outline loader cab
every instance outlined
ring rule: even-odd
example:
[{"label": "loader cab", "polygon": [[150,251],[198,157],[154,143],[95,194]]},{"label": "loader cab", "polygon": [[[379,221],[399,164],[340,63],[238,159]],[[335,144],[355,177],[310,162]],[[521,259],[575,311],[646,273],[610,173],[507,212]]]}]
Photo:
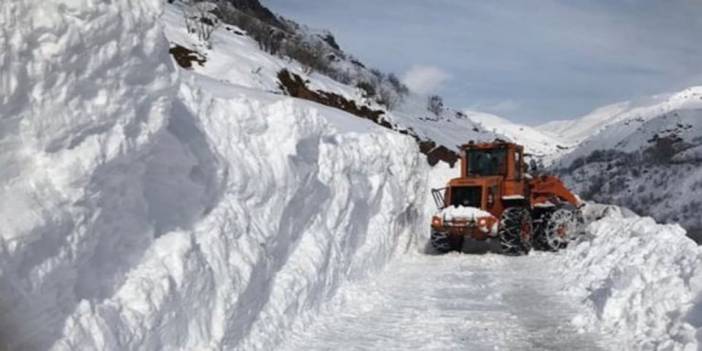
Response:
[{"label": "loader cab", "polygon": [[503,208],[514,206],[527,206],[530,191],[525,173],[524,151],[522,146],[500,140],[488,143],[470,143],[462,146],[461,177],[459,183],[480,185],[482,196],[481,206],[475,206],[491,212],[500,213]]},{"label": "loader cab", "polygon": [[475,207],[492,213],[498,218],[504,208],[518,206],[528,206],[530,190],[525,176],[523,154],[523,148],[518,145],[498,140],[494,142],[477,144],[473,143],[467,144],[462,147],[461,162],[461,176],[450,180],[445,188],[433,190],[434,199],[439,209],[451,206]]},{"label": "loader cab", "polygon": [[505,180],[522,180],[524,171],[523,148],[516,144],[500,141],[492,143],[479,143],[481,144],[470,143],[462,146],[461,178],[468,178],[491,177],[496,176],[502,177]]}]

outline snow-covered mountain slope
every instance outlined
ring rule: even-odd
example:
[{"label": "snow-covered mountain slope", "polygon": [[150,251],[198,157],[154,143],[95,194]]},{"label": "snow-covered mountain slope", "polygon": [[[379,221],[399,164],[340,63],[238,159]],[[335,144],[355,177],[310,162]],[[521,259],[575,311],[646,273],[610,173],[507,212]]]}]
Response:
[{"label": "snow-covered mountain slope", "polygon": [[599,108],[584,116],[573,120],[557,121],[549,122],[535,128],[557,137],[564,143],[571,145],[577,144],[600,132],[610,125],[625,122],[629,120],[646,120],[677,110],[683,110],[698,107],[702,96],[702,87],[692,87],[679,92],[640,98],[636,100],[621,102]]},{"label": "snow-covered mountain slope", "polygon": [[526,151],[531,154],[534,159],[541,160],[547,165],[550,164],[568,149],[560,140],[535,128],[520,124],[515,123],[495,115],[465,109],[464,113],[473,121],[479,124],[484,128],[496,134],[504,136],[506,139],[524,146]]},{"label": "snow-covered mountain slope", "polygon": [[630,104],[629,102],[622,102],[601,107],[582,117],[570,120],[566,120],[552,121],[535,127],[535,128],[556,138],[562,139],[564,143],[571,145],[576,145],[588,137],[594,134],[601,128],[612,123],[611,117],[627,111]]},{"label": "snow-covered mountain slope", "polygon": [[[232,25],[225,25],[214,33],[211,40],[212,50],[208,49],[188,34],[183,22],[182,9],[178,6],[168,6],[163,17],[167,36],[172,45],[177,45],[199,53],[205,61],[201,64],[193,62],[191,70],[231,84],[274,92],[282,93],[281,84],[278,74],[284,69],[302,78],[310,90],[325,93],[336,94],[359,106],[365,106],[374,111],[381,111],[381,120],[390,124],[394,128],[417,136],[421,140],[430,140],[457,152],[459,146],[471,140],[487,141],[505,137],[491,132],[469,119],[459,111],[444,106],[437,115],[427,109],[427,98],[410,92],[392,109],[387,108],[374,99],[367,96],[367,92],[357,86],[344,84],[316,71],[311,71],[296,61],[270,54],[260,49],[259,44],[242,29]],[[361,71],[356,73],[362,80],[369,72],[343,60],[335,61],[335,65],[350,65]]]},{"label": "snow-covered mountain slope", "polygon": [[[682,142],[692,145],[699,144],[702,137],[702,122],[700,122],[700,113],[702,113],[702,87],[694,87],[675,95],[679,97],[677,107],[673,107],[669,102],[640,110],[640,114],[629,114],[618,122],[610,123],[583,141],[572,151],[562,157],[561,164],[568,165],[573,162],[576,158],[586,156],[597,150],[614,150],[628,153],[645,150],[655,144],[659,139],[672,138],[680,138]],[[610,117],[610,119],[618,119],[620,115]]]},{"label": "snow-covered mountain slope", "polygon": [[702,87],[693,87],[673,95],[661,103],[610,116],[610,120],[620,120],[603,127],[596,133],[583,141],[569,153],[560,158],[554,167],[568,185],[587,199],[629,207],[639,213],[652,216],[660,221],[682,223],[695,237],[702,233],[702,221],[697,214],[702,205],[696,193],[702,188],[702,161],[696,153],[702,143]]},{"label": "snow-covered mountain slope", "polygon": [[407,248],[423,219],[426,167],[412,139],[332,108],[174,69],[159,19],[161,2],[118,0],[97,5],[80,2],[21,0],[3,12],[2,95],[0,218],[0,349],[111,350],[148,349],[269,349],[281,339],[282,331],[321,304],[349,279],[358,279],[382,267],[393,255]]}]

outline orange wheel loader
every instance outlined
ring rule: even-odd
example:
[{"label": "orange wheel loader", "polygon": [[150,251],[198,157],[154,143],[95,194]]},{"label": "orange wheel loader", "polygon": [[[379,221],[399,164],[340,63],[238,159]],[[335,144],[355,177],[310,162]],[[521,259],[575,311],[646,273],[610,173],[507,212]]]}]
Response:
[{"label": "orange wheel loader", "polygon": [[523,147],[513,143],[498,140],[490,143],[469,143],[461,147],[460,177],[451,179],[445,188],[431,190],[439,211],[432,219],[430,240],[433,247],[441,252],[460,250],[465,238],[480,240],[495,239],[499,241],[503,253],[510,255],[526,255],[533,247],[544,250],[555,251],[566,247],[577,235],[582,221],[580,209],[585,204],[566,188],[559,178],[545,175],[533,177],[527,173]]}]

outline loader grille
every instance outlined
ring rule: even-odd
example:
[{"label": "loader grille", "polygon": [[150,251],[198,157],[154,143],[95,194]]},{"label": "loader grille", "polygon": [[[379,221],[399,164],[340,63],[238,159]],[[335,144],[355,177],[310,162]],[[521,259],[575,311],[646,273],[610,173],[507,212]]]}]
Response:
[{"label": "loader grille", "polygon": [[472,207],[481,208],[481,199],[482,191],[481,187],[475,186],[468,187],[451,187],[451,205],[456,206],[468,206]]}]

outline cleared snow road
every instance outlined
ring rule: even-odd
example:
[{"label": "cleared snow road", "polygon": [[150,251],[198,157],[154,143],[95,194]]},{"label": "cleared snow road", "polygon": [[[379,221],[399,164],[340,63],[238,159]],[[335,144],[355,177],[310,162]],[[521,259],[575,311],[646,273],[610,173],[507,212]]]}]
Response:
[{"label": "cleared snow road", "polygon": [[398,260],[371,282],[346,289],[305,331],[294,333],[283,348],[289,350],[528,350],[599,350],[605,344],[600,336],[576,331],[568,322],[578,311],[577,305],[558,293],[549,265],[553,258],[550,254],[536,253],[526,257],[506,257],[494,254],[475,255],[451,254],[441,256],[411,255]]}]

